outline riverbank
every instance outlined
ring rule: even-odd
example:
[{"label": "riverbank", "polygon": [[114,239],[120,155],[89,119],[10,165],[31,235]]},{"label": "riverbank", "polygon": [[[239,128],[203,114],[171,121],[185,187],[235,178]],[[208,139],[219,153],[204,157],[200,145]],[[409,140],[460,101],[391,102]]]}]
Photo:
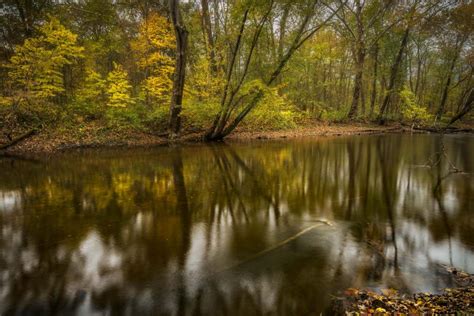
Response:
[{"label": "riverbank", "polygon": [[397,315],[471,315],[474,313],[474,275],[468,273],[454,267],[443,265],[439,265],[439,275],[450,279],[454,287],[444,289],[439,293],[429,293],[423,292],[410,294],[402,294],[394,289],[385,289],[380,291],[375,291],[352,288],[348,289],[344,292],[342,297],[335,297],[333,301],[332,311],[336,314],[365,315],[387,315],[385,314]]},{"label": "riverbank", "polygon": [[392,289],[384,290],[380,293],[370,291],[354,289],[348,289],[345,298],[337,300],[334,304],[334,310],[335,314],[363,315],[444,315],[472,315],[474,312],[474,286],[469,286],[460,288],[446,289],[440,294],[424,293],[416,293],[412,295],[401,295],[396,291]]},{"label": "riverbank", "polygon": [[[118,131],[105,129],[100,126],[89,126],[81,129],[47,129],[36,132],[14,145],[0,151],[0,153],[15,155],[50,154],[76,148],[143,147],[163,146],[170,144],[166,134],[156,134],[142,131],[124,130]],[[427,130],[413,130],[399,124],[380,125],[368,123],[340,123],[306,122],[293,129],[283,130],[263,130],[257,131],[237,130],[225,139],[229,142],[235,142],[264,139],[277,139],[353,135],[394,132],[426,132]],[[195,143],[203,141],[203,131],[187,131],[174,143]],[[456,130],[471,132],[474,130],[465,126]]]}]

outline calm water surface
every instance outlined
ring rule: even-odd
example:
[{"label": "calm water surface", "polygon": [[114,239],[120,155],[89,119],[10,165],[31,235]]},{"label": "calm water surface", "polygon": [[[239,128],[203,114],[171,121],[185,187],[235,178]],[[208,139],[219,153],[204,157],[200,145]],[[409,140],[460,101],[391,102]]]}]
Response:
[{"label": "calm water surface", "polygon": [[[332,138],[191,147],[76,152],[42,160],[0,159],[0,314],[131,314],[135,315],[284,314],[318,314],[326,310],[331,297],[348,287],[395,288],[405,292],[434,291],[454,285],[441,265],[452,265],[474,274],[474,137],[470,135],[445,136],[429,135],[385,135]],[[449,174],[451,163],[464,173]],[[425,165],[430,160],[438,163],[430,168]]]}]

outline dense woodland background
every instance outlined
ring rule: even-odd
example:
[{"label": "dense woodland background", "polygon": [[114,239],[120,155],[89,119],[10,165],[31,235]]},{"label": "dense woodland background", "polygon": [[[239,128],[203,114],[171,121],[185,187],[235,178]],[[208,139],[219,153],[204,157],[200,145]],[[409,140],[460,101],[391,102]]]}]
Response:
[{"label": "dense woodland background", "polygon": [[0,6],[0,127],[2,143],[33,128],[84,133],[131,130],[161,133],[168,131],[175,135],[182,132],[204,131],[209,140],[224,138],[237,127],[252,129],[291,128],[311,120],[334,121],[398,121],[410,124],[444,126],[460,118],[469,121],[474,97],[473,87],[474,53],[473,47],[474,5],[472,1],[409,1],[359,0],[336,1],[298,0],[192,0],[188,1],[107,0],[4,0]]}]

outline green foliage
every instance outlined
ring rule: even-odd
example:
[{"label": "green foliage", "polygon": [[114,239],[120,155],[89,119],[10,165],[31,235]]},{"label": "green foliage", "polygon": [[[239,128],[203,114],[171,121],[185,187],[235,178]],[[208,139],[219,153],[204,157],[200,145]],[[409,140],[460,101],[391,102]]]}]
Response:
[{"label": "green foliage", "polygon": [[121,130],[126,129],[141,129],[143,126],[141,118],[141,111],[140,107],[135,105],[136,106],[122,107],[112,107],[108,108],[105,115],[107,122],[107,127],[111,129]]},{"label": "green foliage", "polygon": [[151,129],[156,131],[159,130],[163,130],[167,127],[167,123],[169,118],[169,108],[166,106],[162,106],[158,105],[160,106],[153,107],[153,109],[146,112],[145,116],[143,120],[143,124],[147,127]]},{"label": "green foliage", "polygon": [[322,109],[319,115],[318,119],[320,119],[324,121],[335,122],[339,122],[344,121],[347,117],[348,110],[347,108],[343,108],[338,110],[337,109],[331,110]]},{"label": "green foliage", "polygon": [[78,91],[77,97],[79,101],[86,102],[91,102],[102,103],[105,99],[105,95],[106,91],[107,81],[103,79],[101,75],[92,69],[88,69],[86,72],[86,76],[83,87]]},{"label": "green foliage", "polygon": [[[136,105],[131,95],[131,89],[132,87],[129,82],[127,73],[122,66],[116,63],[113,63],[114,69],[108,75],[105,84],[106,85],[107,107],[106,112],[107,126],[118,130],[127,128],[138,129],[142,127],[141,115],[143,111],[142,106]],[[92,75],[91,79],[100,80],[96,75]]]},{"label": "green foliage", "polygon": [[401,111],[403,119],[413,124],[424,123],[430,121],[432,117],[425,108],[420,105],[416,103],[416,97],[409,87],[405,86],[400,92],[399,94],[402,100],[402,104]]},{"label": "green foliage", "polygon": [[[257,83],[249,87],[249,93],[256,89],[264,89],[264,96],[257,105],[255,109],[250,113],[243,125],[252,129],[269,130],[287,129],[296,127],[296,122],[302,114],[296,110],[295,106],[283,96],[279,95],[277,88],[270,88],[264,87]],[[248,89],[244,89],[245,92]]]},{"label": "green foliage", "polygon": [[104,105],[106,101],[106,95],[107,81],[103,79],[101,75],[92,69],[88,69],[86,72],[86,77],[83,85],[79,90],[76,96],[76,101],[74,105],[76,105],[75,110],[81,114],[92,118],[96,118],[104,112]]},{"label": "green foliage", "polygon": [[[298,119],[302,117],[303,113],[298,111],[293,104],[284,97],[279,95],[278,88],[269,88],[260,80],[253,80],[244,84],[240,92],[235,98],[243,101],[237,106],[246,106],[258,92],[263,91],[264,95],[243,123],[244,128],[263,130],[271,130],[286,129],[295,127]],[[186,125],[195,128],[208,128],[213,121],[220,109],[219,98],[209,98],[205,101],[194,98],[186,101],[183,108],[183,117]]]},{"label": "green foliage", "polygon": [[[64,79],[65,68],[71,70],[76,61],[83,56],[83,48],[77,44],[77,36],[67,29],[56,19],[51,17],[38,28],[37,36],[26,39],[22,45],[16,46],[13,55],[5,66],[7,73],[7,78],[3,81],[4,87],[4,95],[0,98],[0,102],[5,108],[5,113],[2,113],[0,120],[0,129],[4,128],[9,133],[17,129],[22,129],[40,125],[51,125],[61,119],[64,111],[69,107],[63,103],[66,89]],[[63,107],[57,107],[60,103]]]},{"label": "green foliage", "polygon": [[188,99],[183,106],[183,110],[182,114],[184,123],[188,126],[195,128],[208,128],[217,114],[220,108],[220,104],[217,100],[209,99],[205,101],[201,101],[193,98],[194,99]]},{"label": "green foliage", "polygon": [[194,65],[193,66],[194,71],[188,75],[188,79],[187,80],[188,84],[186,89],[189,94],[190,98],[196,98],[201,102],[205,99],[214,98],[220,95],[224,85],[223,72],[221,68],[217,67],[216,74],[212,72],[209,58],[206,56],[199,56]]}]

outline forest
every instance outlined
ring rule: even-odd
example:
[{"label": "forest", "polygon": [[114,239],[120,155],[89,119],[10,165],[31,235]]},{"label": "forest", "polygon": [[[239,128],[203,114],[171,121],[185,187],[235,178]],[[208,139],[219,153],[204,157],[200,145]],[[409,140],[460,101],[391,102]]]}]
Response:
[{"label": "forest", "polygon": [[474,0],[0,0],[0,315],[474,315],[474,31]]},{"label": "forest", "polygon": [[289,129],[316,122],[324,123],[355,122],[382,124],[400,123],[410,127],[419,126],[441,129],[462,121],[469,123],[474,100],[474,52],[473,48],[474,6],[473,1],[303,0],[154,0],[4,0],[0,6],[0,146],[5,148],[38,132],[56,138],[73,139],[119,137],[132,133],[152,135],[174,139],[190,133],[197,133],[207,141],[220,140],[237,130],[268,130]]}]

